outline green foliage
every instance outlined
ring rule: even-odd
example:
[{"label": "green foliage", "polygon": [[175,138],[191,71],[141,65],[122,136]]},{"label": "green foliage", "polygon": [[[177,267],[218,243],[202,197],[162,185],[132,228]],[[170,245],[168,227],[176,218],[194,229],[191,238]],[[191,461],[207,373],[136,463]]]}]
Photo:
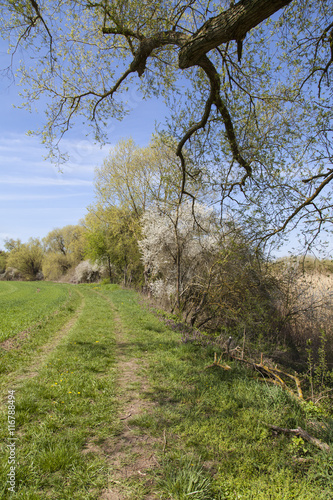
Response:
[{"label": "green foliage", "polygon": [[15,240],[13,239],[9,239],[5,240],[5,245],[4,245],[8,252],[10,252],[14,250],[18,250],[22,244],[20,239]]},{"label": "green foliage", "polygon": [[196,500],[212,500],[212,495],[211,480],[207,474],[203,469],[202,465],[196,456],[184,456],[181,458],[177,458],[173,460],[170,458],[163,466],[163,475],[158,484],[160,490],[166,499],[179,500],[187,500],[188,498],[192,498]]},{"label": "green foliage", "polygon": [[44,256],[43,260],[42,269],[43,275],[46,280],[56,280],[63,276],[70,267],[69,260],[66,256],[59,253],[53,252],[47,252]]},{"label": "green foliage", "polygon": [[26,280],[35,280],[41,272],[44,252],[40,240],[36,239],[30,238],[29,242],[25,244],[18,243],[15,247],[10,245],[12,247],[7,260],[7,267],[17,268]]},{"label": "green foliage", "polygon": [[97,202],[105,208],[109,206],[129,209],[137,217],[141,216],[153,202],[160,202],[179,198],[179,187],[181,179],[178,159],[175,154],[173,148],[174,144],[168,144],[167,138],[161,135],[153,137],[150,144],[146,147],[141,148],[137,146],[131,138],[119,141],[104,161],[102,166],[95,170],[95,182]]},{"label": "green foliage", "polygon": [[45,279],[52,280],[56,280],[66,273],[69,269],[75,267],[79,262],[83,260],[85,247],[85,228],[81,225],[69,225],[62,228],[57,228],[48,233],[48,234],[43,240],[45,252],[42,269]]},{"label": "green foliage", "polygon": [[111,282],[123,282],[125,286],[139,284],[142,278],[142,265],[137,241],[140,233],[140,229],[139,222],[135,214],[129,210],[124,208],[114,207],[103,209],[97,206],[95,210],[91,208],[91,212],[85,217],[86,237],[86,256],[90,259],[104,265],[108,273]]},{"label": "green foliage", "polygon": [[329,405],[332,400],[331,392],[333,384],[333,370],[329,370],[327,360],[327,338],[325,333],[323,330],[319,337],[319,344],[317,360],[314,361],[312,341],[308,339],[307,346],[307,353],[308,357],[307,361],[307,365],[308,370],[306,374],[306,378],[309,384],[312,401],[315,401],[317,398],[322,399],[323,396],[325,400],[327,397],[328,399],[325,406]]},{"label": "green foliage", "polygon": [[6,268],[7,256],[6,252],[2,251],[0,251],[0,274],[4,273]]}]

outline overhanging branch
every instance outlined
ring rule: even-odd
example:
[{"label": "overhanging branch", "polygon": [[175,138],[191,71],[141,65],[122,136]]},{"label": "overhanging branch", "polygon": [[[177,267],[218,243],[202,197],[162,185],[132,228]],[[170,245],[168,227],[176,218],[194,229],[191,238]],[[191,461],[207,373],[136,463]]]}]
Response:
[{"label": "overhanging branch", "polygon": [[219,46],[232,40],[240,41],[244,39],[247,33],[253,28],[282,8],[289,4],[293,0],[242,0],[217,16],[210,19],[188,40],[182,48],[179,54],[179,68],[184,69],[193,66],[206,54],[211,50]]},{"label": "overhanging branch", "polygon": [[310,205],[311,205],[316,198],[321,192],[333,179],[333,173],[325,178],[310,197],[307,198],[304,202],[300,204],[286,220],[283,225],[266,235],[262,240],[266,240],[270,238],[283,231],[287,226],[297,215],[301,210]]}]

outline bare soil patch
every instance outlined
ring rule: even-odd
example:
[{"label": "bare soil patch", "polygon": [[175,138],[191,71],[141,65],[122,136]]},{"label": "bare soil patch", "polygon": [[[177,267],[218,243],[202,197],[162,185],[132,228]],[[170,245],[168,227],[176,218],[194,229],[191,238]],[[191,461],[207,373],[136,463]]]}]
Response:
[{"label": "bare soil patch", "polygon": [[39,324],[37,324],[30,328],[18,333],[18,334],[11,338],[7,339],[1,343],[0,344],[0,348],[7,351],[14,349],[19,349],[24,342],[30,338],[30,335],[34,328]]}]

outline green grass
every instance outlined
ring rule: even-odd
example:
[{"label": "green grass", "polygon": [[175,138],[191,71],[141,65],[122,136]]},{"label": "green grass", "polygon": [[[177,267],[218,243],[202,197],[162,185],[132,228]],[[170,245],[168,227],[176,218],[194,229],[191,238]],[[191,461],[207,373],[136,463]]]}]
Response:
[{"label": "green grass", "polygon": [[45,282],[10,282],[0,281],[0,342],[12,337],[23,330],[30,328],[35,324],[41,322],[47,317],[53,313],[69,299],[68,294],[68,287],[63,285]]},{"label": "green grass", "polygon": [[[105,450],[128,422],[119,421],[122,410],[117,383],[117,366],[115,356],[115,328],[121,328],[126,342],[126,356],[135,358],[144,378],[150,382],[141,397],[154,403],[150,409],[132,418],[129,424],[136,432],[155,439],[158,466],[146,471],[147,477],[130,477],[121,484],[123,494],[130,500],[139,500],[150,494],[162,500],[235,500],[239,499],[278,500],[333,500],[333,454],[322,452],[298,438],[272,434],[265,424],[292,428],[300,426],[326,442],[333,441],[333,424],[328,417],[293,398],[279,388],[258,382],[250,371],[235,363],[230,363],[232,370],[204,369],[212,360],[214,351],[190,343],[182,345],[179,334],[167,328],[157,317],[140,305],[136,294],[111,285],[99,286],[72,286],[71,303],[42,326],[48,333],[36,332],[40,347],[51,340],[56,331],[55,318],[62,326],[82,304],[83,309],[76,322],[38,367],[31,366],[33,359],[32,339],[19,346],[16,360],[18,367],[7,373],[3,383],[1,402],[5,401],[8,389],[16,388],[16,475],[17,493],[11,494],[7,490],[8,450],[4,445],[0,452],[1,498],[72,500],[79,499],[98,499],[114,476]],[[8,443],[7,412],[1,413],[0,436],[2,443]],[[125,463],[135,461],[135,457],[128,448]],[[309,421],[320,422],[315,429]]]},{"label": "green grass", "polygon": [[[149,367],[146,374],[150,378],[151,389],[145,396],[157,403],[154,414],[136,419],[136,425],[160,438],[166,433],[167,444],[163,458],[164,467],[157,475],[157,481],[163,498],[178,499],[188,498],[281,500],[286,499],[333,499],[333,479],[332,456],[320,452],[308,443],[296,442],[291,437],[282,435],[273,436],[265,423],[291,428],[301,426],[314,434],[313,428],[308,428],[307,405],[302,404],[279,388],[260,383],[253,378],[253,373],[232,362],[232,370],[226,371],[216,368],[205,370],[206,366],[212,362],[213,350],[193,345],[180,343],[180,334],[171,331],[161,325],[160,321],[137,304],[135,295],[128,291],[120,291],[113,295],[113,300],[132,341],[132,355],[143,358]],[[195,460],[198,483],[186,471],[192,470],[188,464]],[[208,479],[203,492],[197,493],[194,485],[203,481],[205,473]],[[333,437],[329,432],[332,423],[320,437],[327,441]],[[193,495],[189,495],[188,488],[189,481],[193,481]],[[179,485],[183,481],[183,490]]]},{"label": "green grass", "polygon": [[[50,290],[51,297],[62,297],[62,301],[59,305],[57,310],[50,310],[48,314],[40,317],[38,322],[32,325],[30,321],[29,313],[25,314],[27,309],[29,310],[31,306],[29,294],[26,295],[27,299],[27,305],[22,300],[20,313],[22,322],[25,317],[28,323],[21,323],[20,332],[16,335],[10,332],[10,345],[5,347],[0,345],[0,388],[4,388],[14,373],[22,374],[26,366],[30,363],[32,358],[38,353],[47,342],[52,341],[53,336],[71,319],[82,301],[82,297],[74,287],[49,283],[43,283],[47,287],[43,288],[44,298]],[[13,314],[13,309],[9,306],[10,302],[7,299],[7,307],[1,319],[3,323],[9,323],[10,319]],[[13,292],[14,296],[19,295],[24,296],[27,290],[26,285],[32,287],[35,283],[15,283],[15,292],[22,286],[24,294]],[[5,289],[2,284],[7,284],[7,282],[0,282],[0,289],[2,293]],[[46,297],[45,303],[51,303]],[[35,289],[31,287],[30,291]]]},{"label": "green grass", "polygon": [[[15,383],[16,400],[17,470],[16,480],[18,498],[90,499],[98,497],[98,492],[106,484],[107,472],[104,457],[91,453],[84,454],[83,450],[91,438],[104,440],[117,432],[118,420],[113,423],[118,408],[115,393],[113,319],[109,304],[87,288],[82,287],[81,292],[85,296],[86,306],[74,327],[49,356],[44,365],[39,367],[38,376]],[[6,487],[6,476],[8,469],[6,462],[7,450],[3,448],[0,457],[1,463],[5,465],[0,476],[2,485],[1,498],[12,498]],[[5,411],[1,423],[1,440],[5,442],[8,435]]]}]

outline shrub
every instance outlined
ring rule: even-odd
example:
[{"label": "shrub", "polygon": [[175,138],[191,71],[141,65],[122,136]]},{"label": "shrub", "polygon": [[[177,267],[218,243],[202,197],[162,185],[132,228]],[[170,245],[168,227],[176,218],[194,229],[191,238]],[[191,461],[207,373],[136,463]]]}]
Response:
[{"label": "shrub", "polygon": [[0,279],[4,281],[20,280],[24,279],[23,278],[21,274],[17,269],[10,267],[8,267],[4,273],[0,275]]},{"label": "shrub", "polygon": [[90,283],[99,281],[100,280],[103,269],[96,264],[93,264],[88,260],[82,262],[76,266],[74,275],[73,280],[76,283]]}]

